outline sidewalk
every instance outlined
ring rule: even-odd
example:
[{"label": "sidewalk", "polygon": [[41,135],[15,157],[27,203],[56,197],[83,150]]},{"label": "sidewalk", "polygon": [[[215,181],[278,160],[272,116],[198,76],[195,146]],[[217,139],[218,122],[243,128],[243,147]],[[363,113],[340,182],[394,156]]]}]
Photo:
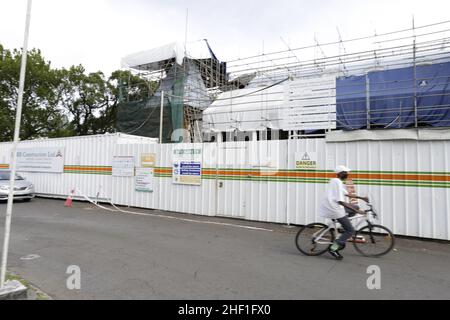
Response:
[{"label": "sidewalk", "polygon": [[12,280],[16,280],[23,284],[28,289],[27,292],[27,297],[25,298],[20,298],[15,300],[52,300],[52,298],[34,285],[28,281],[17,275],[10,272],[7,272],[6,281]]}]

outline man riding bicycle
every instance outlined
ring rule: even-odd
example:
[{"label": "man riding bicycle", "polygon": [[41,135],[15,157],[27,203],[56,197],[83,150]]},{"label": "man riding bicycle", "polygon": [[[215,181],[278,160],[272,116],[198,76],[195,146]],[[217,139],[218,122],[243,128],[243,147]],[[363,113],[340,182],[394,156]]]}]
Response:
[{"label": "man riding bicycle", "polygon": [[345,201],[345,197],[360,199],[367,202],[370,200],[366,197],[361,197],[354,194],[349,194],[345,188],[343,183],[348,177],[348,175],[351,170],[345,166],[341,165],[334,170],[338,177],[331,179],[327,186],[326,194],[319,208],[319,215],[325,218],[336,220],[342,225],[344,231],[339,238],[329,247],[328,252],[335,258],[339,260],[343,259],[343,257],[339,251],[345,248],[345,244],[348,239],[352,237],[355,231],[351,222],[348,217],[348,215],[361,214],[365,214],[365,212],[360,210],[358,206],[350,204]]}]

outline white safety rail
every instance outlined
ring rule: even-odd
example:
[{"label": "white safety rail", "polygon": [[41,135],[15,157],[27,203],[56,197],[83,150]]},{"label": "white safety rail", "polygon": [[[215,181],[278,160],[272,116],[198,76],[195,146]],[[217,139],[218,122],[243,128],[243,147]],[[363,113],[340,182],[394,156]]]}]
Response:
[{"label": "white safety rail", "polygon": [[327,130],[336,129],[336,75],[328,75],[320,77],[300,79],[286,82],[289,100],[285,105],[289,107],[283,107],[281,126],[285,130],[314,130],[325,129]]}]

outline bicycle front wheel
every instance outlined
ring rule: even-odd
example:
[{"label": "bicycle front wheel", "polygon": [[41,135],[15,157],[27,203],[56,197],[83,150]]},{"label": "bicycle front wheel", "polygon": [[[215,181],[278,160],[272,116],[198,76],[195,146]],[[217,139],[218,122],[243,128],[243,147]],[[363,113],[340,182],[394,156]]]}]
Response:
[{"label": "bicycle front wheel", "polygon": [[335,239],[334,233],[327,225],[320,223],[312,223],[301,228],[297,234],[295,240],[296,246],[300,252],[306,255],[311,256],[317,256],[322,254],[327,251],[330,245]]},{"label": "bicycle front wheel", "polygon": [[378,257],[386,254],[390,252],[393,248],[395,244],[395,238],[392,232],[387,228],[383,226],[379,225],[375,225],[371,224],[363,227],[357,231],[355,235],[355,239],[359,239],[358,241],[354,241],[353,244],[355,248],[358,252],[364,256],[371,257]]}]

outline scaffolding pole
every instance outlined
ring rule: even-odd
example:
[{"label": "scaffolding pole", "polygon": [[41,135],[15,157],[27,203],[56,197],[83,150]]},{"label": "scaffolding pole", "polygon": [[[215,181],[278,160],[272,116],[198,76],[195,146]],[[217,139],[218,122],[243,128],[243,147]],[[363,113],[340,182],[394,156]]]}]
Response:
[{"label": "scaffolding pole", "polygon": [[417,91],[417,73],[416,52],[416,43],[415,26],[414,15],[412,19],[413,40],[413,71],[414,91],[414,114],[415,128],[418,128],[418,112]]},{"label": "scaffolding pole", "polygon": [[161,98],[160,115],[160,126],[159,139],[159,143],[162,144],[163,140],[162,141],[163,135],[163,119],[164,101],[164,91],[161,91]]}]

